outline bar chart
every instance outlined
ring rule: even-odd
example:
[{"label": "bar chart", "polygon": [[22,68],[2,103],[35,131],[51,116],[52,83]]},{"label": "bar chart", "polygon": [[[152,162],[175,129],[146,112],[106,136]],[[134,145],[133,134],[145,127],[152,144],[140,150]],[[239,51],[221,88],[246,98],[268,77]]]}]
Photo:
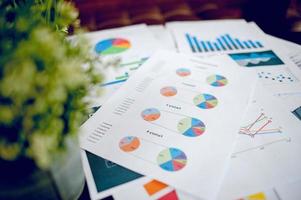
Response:
[{"label": "bar chart", "polygon": [[255,41],[250,39],[244,40],[242,40],[238,38],[233,37],[229,34],[224,34],[217,37],[215,41],[212,41],[200,39],[186,32],[185,36],[190,47],[192,52],[194,53],[198,53],[217,52],[230,51],[248,49],[259,49],[264,47],[260,41]]}]

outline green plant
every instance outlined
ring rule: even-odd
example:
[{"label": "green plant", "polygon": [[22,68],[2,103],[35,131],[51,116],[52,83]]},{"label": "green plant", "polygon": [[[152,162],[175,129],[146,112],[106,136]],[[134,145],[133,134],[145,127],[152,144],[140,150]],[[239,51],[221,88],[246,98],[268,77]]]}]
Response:
[{"label": "green plant", "polygon": [[34,160],[39,167],[47,168],[56,155],[64,150],[66,137],[76,135],[79,127],[88,112],[86,98],[91,87],[101,81],[101,76],[94,68],[98,58],[94,58],[89,54],[90,48],[85,41],[72,42],[66,38],[70,25],[77,30],[78,23],[77,18],[78,14],[75,8],[68,2],[61,0],[1,0],[0,5],[0,130],[0,157],[4,160],[14,160],[24,156]]}]

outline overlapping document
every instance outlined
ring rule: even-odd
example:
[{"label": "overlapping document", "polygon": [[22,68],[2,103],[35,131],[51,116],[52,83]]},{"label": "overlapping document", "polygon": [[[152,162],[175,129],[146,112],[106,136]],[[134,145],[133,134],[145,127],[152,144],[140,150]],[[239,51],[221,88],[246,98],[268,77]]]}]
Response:
[{"label": "overlapping document", "polygon": [[118,92],[111,97],[109,101],[84,124],[82,128],[81,146],[85,149],[125,167],[160,180],[166,183],[203,198],[211,198],[217,191],[217,187],[220,183],[236,138],[240,123],[245,108],[252,88],[252,83],[256,80],[247,74],[244,68],[236,67],[236,63],[226,56],[221,56],[215,59],[218,63],[223,64],[224,68],[212,64],[209,59],[200,59],[171,52],[158,51],[122,86]]},{"label": "overlapping document", "polygon": [[[105,71],[104,81],[102,83],[103,95],[97,98],[93,98],[93,106],[97,106],[102,103],[107,99],[106,97],[111,95],[114,91],[118,89],[123,82],[127,80],[129,76],[137,70],[141,64],[143,64],[152,53],[158,49],[166,48],[158,42],[155,38],[153,34],[150,32],[145,24],[131,26],[100,31],[88,33],[85,36],[93,46],[93,50],[92,48],[90,53],[100,55],[104,62],[111,62],[115,60],[121,60],[118,66],[101,69]],[[101,67],[102,65],[98,66]]]},{"label": "overlapping document", "polygon": [[[301,186],[301,163],[298,157],[301,150],[301,104],[301,93],[300,46],[267,35],[254,23],[248,23],[243,20],[219,20],[213,21],[167,23],[166,28],[158,26],[149,29],[144,25],[98,32],[88,35],[95,47],[93,51],[107,58],[122,57],[122,64],[109,73],[105,83],[101,87],[110,91],[101,99],[96,99],[93,105],[102,106],[82,127],[80,138],[81,144],[84,169],[92,199],[132,199],[185,200],[208,199],[266,199],[271,200],[298,199],[301,195],[297,188]],[[180,54],[168,51],[157,51],[162,48],[173,51],[172,38]],[[118,81],[116,74],[125,72],[125,76]],[[143,58],[143,62],[135,62],[136,58]],[[132,40],[144,41],[145,45],[138,43]],[[130,54],[131,47],[136,53]]]}]

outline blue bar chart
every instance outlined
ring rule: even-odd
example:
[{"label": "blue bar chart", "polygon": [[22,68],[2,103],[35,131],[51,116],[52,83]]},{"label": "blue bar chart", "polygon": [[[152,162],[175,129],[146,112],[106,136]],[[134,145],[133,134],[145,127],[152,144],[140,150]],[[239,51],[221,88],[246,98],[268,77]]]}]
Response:
[{"label": "blue bar chart", "polygon": [[195,53],[219,52],[226,51],[236,50],[249,49],[259,49],[264,47],[260,41],[256,41],[248,39],[246,40],[240,40],[242,39],[232,37],[230,34],[224,34],[217,37],[215,41],[202,40],[186,32],[185,36],[190,47],[192,52]]}]

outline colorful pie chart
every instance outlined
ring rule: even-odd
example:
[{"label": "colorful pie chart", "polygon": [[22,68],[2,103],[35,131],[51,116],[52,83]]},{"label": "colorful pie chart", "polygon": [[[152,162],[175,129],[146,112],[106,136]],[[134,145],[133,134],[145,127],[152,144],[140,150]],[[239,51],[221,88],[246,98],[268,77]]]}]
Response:
[{"label": "colorful pie chart", "polygon": [[168,97],[175,96],[177,93],[177,89],[175,87],[167,86],[169,87],[165,87],[161,88],[160,92],[161,94],[162,95]]},{"label": "colorful pie chart", "polygon": [[178,131],[182,134],[189,137],[196,137],[202,135],[205,131],[205,124],[200,120],[195,118],[187,117],[180,120],[177,126]]},{"label": "colorful pie chart", "polygon": [[215,96],[208,94],[202,93],[204,94],[200,94],[194,97],[193,101],[196,106],[202,109],[211,109],[217,106],[218,102],[217,98]]},{"label": "colorful pie chart", "polygon": [[160,167],[165,170],[168,171],[172,172],[180,170],[186,166],[187,162],[187,158],[184,152],[176,148],[167,148],[159,153],[157,157],[157,162]]},{"label": "colorful pie chart", "polygon": [[180,68],[176,70],[176,74],[182,77],[189,76],[191,73],[190,69],[186,68]]},{"label": "colorful pie chart", "polygon": [[207,78],[207,83],[211,85],[212,86],[217,87],[221,87],[227,85],[228,81],[224,76],[218,75],[212,75],[208,77]]},{"label": "colorful pie chart", "polygon": [[158,109],[154,108],[147,108],[149,109],[144,109],[146,110],[142,111],[141,115],[144,120],[149,121],[153,121],[157,120],[160,116],[160,111]]},{"label": "colorful pie chart", "polygon": [[130,42],[128,40],[120,38],[113,38],[109,39],[103,40],[99,42],[95,45],[95,51],[100,54],[104,55],[115,54],[123,52],[130,48],[131,46]]},{"label": "colorful pie chart", "polygon": [[122,151],[126,152],[130,152],[136,150],[140,145],[140,141],[137,137],[133,136],[129,136],[122,138],[119,143],[119,147]]}]

